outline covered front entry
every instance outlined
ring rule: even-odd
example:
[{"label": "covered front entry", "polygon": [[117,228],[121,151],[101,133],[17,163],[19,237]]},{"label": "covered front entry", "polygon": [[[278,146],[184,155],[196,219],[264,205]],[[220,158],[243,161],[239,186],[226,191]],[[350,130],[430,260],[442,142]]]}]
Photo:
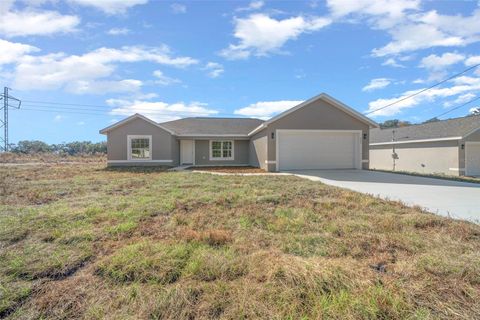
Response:
[{"label": "covered front entry", "polygon": [[191,165],[196,163],[194,161],[195,157],[195,141],[193,140],[180,140],[180,164],[183,165]]},{"label": "covered front entry", "polygon": [[480,176],[480,142],[466,142],[465,159],[465,174],[468,176]]},{"label": "covered front entry", "polygon": [[361,169],[362,150],[361,145],[361,131],[353,130],[277,130],[277,144],[276,148],[277,170],[329,169]]}]

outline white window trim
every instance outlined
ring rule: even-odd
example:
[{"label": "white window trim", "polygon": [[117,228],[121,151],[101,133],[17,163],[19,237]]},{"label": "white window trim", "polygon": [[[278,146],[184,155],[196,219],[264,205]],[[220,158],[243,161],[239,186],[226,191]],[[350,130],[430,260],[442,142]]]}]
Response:
[{"label": "white window trim", "polygon": [[[143,162],[148,161],[152,161],[152,154],[153,150],[152,143],[152,135],[127,135],[127,147],[128,161]],[[131,151],[131,140],[134,139],[149,139],[149,158],[144,159],[132,158]]]},{"label": "white window trim", "polygon": [[[234,149],[235,147],[234,140],[229,140],[216,139],[212,140],[209,140],[209,160],[212,161],[225,161],[225,160],[229,161],[234,160]],[[214,142],[231,142],[232,148],[232,150],[231,157],[213,157],[212,143]],[[223,146],[222,148],[222,155],[223,153]]]}]

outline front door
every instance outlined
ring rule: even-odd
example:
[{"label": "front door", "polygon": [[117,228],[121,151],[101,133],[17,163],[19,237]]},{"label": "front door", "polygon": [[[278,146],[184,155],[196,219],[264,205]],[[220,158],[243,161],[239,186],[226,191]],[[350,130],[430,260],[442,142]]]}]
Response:
[{"label": "front door", "polygon": [[194,164],[194,140],[180,140],[180,159],[181,165],[190,164]]}]

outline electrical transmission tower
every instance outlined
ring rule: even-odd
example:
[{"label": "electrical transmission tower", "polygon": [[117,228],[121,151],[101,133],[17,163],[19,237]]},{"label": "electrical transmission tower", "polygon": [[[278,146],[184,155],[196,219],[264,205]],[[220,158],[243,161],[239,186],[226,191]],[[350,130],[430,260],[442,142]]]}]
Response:
[{"label": "electrical transmission tower", "polygon": [[[21,100],[9,95],[10,88],[4,86],[4,93],[0,95],[0,102],[2,107],[0,109],[0,114],[3,108],[3,117],[0,121],[0,131],[3,127],[3,136],[0,136],[0,151],[7,152],[9,148],[8,128],[9,124],[8,114],[9,108],[14,108],[19,109],[21,105]],[[9,104],[12,100],[16,105]]]}]

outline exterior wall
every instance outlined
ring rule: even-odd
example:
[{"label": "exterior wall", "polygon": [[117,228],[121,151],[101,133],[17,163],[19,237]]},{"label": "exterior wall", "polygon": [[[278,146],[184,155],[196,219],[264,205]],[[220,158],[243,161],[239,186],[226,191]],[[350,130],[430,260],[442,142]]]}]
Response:
[{"label": "exterior wall", "polygon": [[168,132],[148,122],[141,119],[135,119],[108,132],[107,137],[107,160],[121,160],[128,161],[127,138],[128,135],[152,135],[152,160],[173,160],[172,162],[158,163],[145,161],[141,163],[135,161],[135,165],[178,165],[178,149],[175,151],[175,138]]},{"label": "exterior wall", "polygon": [[480,129],[475,132],[471,134],[464,139],[467,141],[473,141],[480,142]]},{"label": "exterior wall", "polygon": [[[272,131],[274,134],[277,129],[303,129],[326,130],[361,130],[362,132],[362,152],[363,168],[368,170],[369,148],[369,125],[361,121],[330,104],[320,99],[314,102],[309,105],[299,109],[268,125],[265,130],[268,138],[268,161],[276,161],[276,133],[273,139],[271,137]],[[277,167],[275,163],[268,164],[268,171],[275,171]],[[363,137],[366,133],[366,140]]]},{"label": "exterior wall", "polygon": [[[399,157],[395,161],[395,171],[401,171],[434,174],[459,175],[463,173],[457,169],[464,167],[459,167],[460,158],[459,149],[459,141],[442,141],[438,142],[433,142],[401,144],[395,145],[395,151]],[[380,146],[370,146],[370,169],[393,170],[393,160],[392,156],[393,150],[393,145],[384,145]]]},{"label": "exterior wall", "polygon": [[263,130],[251,137],[249,144],[249,161],[250,165],[255,167],[259,167],[265,170],[268,170],[268,166],[266,162],[268,160],[267,155],[268,141],[267,130]]},{"label": "exterior wall", "polygon": [[[234,160],[209,160],[210,150],[209,140],[195,140],[195,165],[207,165],[211,166],[224,165],[249,165],[249,140],[234,140]],[[217,140],[230,140],[228,139],[222,138]]]},{"label": "exterior wall", "polygon": [[[465,139],[460,142],[464,145],[464,149],[459,148],[460,163],[461,169],[462,167],[465,171],[466,165],[466,147],[465,143],[468,142],[480,142],[480,129],[466,137]],[[463,171],[462,173],[464,174],[467,172]]]}]

